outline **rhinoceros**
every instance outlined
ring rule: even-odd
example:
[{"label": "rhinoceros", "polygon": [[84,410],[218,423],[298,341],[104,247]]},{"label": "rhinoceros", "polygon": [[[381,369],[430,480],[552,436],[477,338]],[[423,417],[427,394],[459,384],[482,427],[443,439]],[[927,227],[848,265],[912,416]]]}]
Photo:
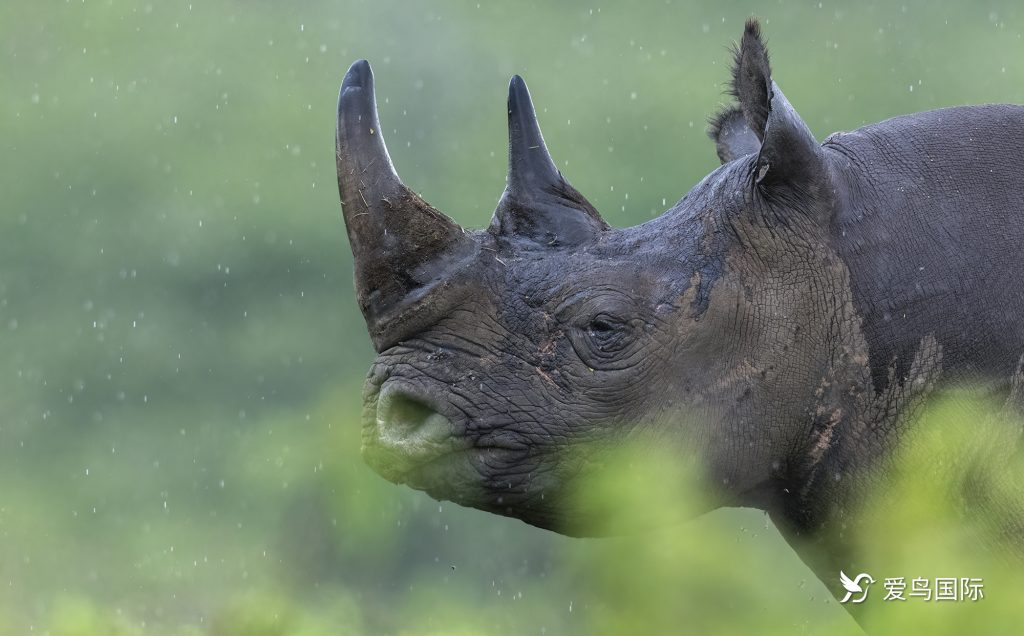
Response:
[{"label": "rhinoceros", "polygon": [[775,81],[757,21],[749,21],[735,50],[730,92],[736,102],[711,119],[710,133],[722,163],[661,216],[631,228],[612,228],[559,171],[545,144],[525,82],[513,76],[508,93],[509,166],[506,186],[486,230],[465,230],[401,183],[386,149],[375,106],[373,76],[366,60],[353,63],[340,88],[337,125],[337,170],[344,218],[354,259],[355,292],[377,355],[366,380],[362,455],[383,477],[445,499],[571,535],[591,535],[593,515],[568,499],[592,452],[631,439],[647,438],[699,460],[714,491],[713,504],[764,509],[793,545],[826,544],[848,515],[859,489],[905,435],[909,413],[931,391],[971,382],[1008,395],[1024,352],[1024,180],[1015,157],[1024,146],[1024,108],[1013,105],[965,106],[903,116],[817,141]]}]

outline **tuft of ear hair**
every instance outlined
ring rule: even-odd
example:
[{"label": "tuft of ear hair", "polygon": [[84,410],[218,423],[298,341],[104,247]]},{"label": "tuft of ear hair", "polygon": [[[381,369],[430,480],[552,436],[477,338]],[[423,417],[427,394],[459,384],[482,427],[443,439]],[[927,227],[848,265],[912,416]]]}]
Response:
[{"label": "tuft of ear hair", "polygon": [[749,125],[759,140],[763,140],[770,110],[771,90],[771,72],[768,54],[757,19],[751,18],[746,21],[744,32],[739,45],[733,48],[733,67],[729,93],[737,99]]},{"label": "tuft of ear hair", "polygon": [[742,109],[739,105],[731,105],[722,109],[714,116],[708,120],[708,136],[715,142],[717,155],[723,164],[729,162],[746,155],[757,153],[761,147],[761,142],[749,127]]}]

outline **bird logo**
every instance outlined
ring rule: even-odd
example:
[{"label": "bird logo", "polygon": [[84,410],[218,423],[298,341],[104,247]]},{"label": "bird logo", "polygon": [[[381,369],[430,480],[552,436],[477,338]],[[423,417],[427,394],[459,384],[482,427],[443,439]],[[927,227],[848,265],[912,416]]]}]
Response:
[{"label": "bird logo", "polygon": [[[862,603],[867,597],[868,587],[876,581],[868,574],[864,573],[858,574],[852,581],[841,569],[840,574],[840,581],[843,587],[846,591],[846,595],[839,602],[844,603],[851,602],[855,604]],[[855,594],[860,594],[859,598],[851,599]],[[866,583],[862,584],[866,579]]]}]

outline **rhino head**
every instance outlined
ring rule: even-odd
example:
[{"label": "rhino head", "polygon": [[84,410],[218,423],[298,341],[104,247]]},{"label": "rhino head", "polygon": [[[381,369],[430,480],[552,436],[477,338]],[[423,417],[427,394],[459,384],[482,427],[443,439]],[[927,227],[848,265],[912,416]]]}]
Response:
[{"label": "rhino head", "polygon": [[848,403],[871,389],[863,339],[851,300],[848,270],[828,243],[828,226],[836,201],[833,170],[810,131],[773,80],[756,23],[750,23],[737,50],[732,87],[739,104],[717,117],[711,128],[723,163],[660,217],[634,227],[613,229],[559,171],[544,142],[526,84],[518,76],[511,79],[508,99],[509,167],[506,186],[487,229],[465,230],[402,184],[385,147],[375,105],[373,76],[367,61],[353,63],[341,86],[337,125],[337,168],[344,217],[354,258],[356,295],[377,355],[366,381],[363,444],[364,459],[384,477],[445,499],[569,534],[590,534],[594,512],[574,506],[567,497],[607,449],[630,440],[643,440],[699,461],[712,493],[709,505],[750,505],[783,512],[799,524],[814,506],[813,483],[836,426],[853,412]]}]

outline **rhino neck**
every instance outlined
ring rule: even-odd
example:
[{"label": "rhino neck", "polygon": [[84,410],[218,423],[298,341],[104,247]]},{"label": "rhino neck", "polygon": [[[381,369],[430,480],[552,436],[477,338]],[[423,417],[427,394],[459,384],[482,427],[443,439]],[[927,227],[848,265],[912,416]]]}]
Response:
[{"label": "rhino neck", "polygon": [[836,576],[839,569],[856,570],[863,565],[864,557],[855,548],[861,525],[867,520],[866,503],[882,484],[903,442],[919,422],[923,405],[937,384],[942,372],[942,349],[934,337],[925,337],[919,342],[904,375],[900,378],[895,360],[886,369],[886,382],[881,390],[875,389],[866,356],[860,355],[831,375],[828,382],[834,389],[819,393],[814,410],[816,418],[806,445],[793,456],[785,479],[763,494],[763,504],[784,537],[813,571],[835,591],[839,591]]},{"label": "rhino neck", "polygon": [[851,287],[870,352],[873,381],[877,390],[883,389],[890,363],[896,361],[898,378],[905,376],[919,339],[933,334],[943,348],[943,365],[948,381],[986,382],[1009,379],[1024,348],[1024,329],[1019,318],[1024,311],[1024,279],[1017,275],[1024,267],[1024,228],[1020,203],[1024,198],[1024,184],[1014,163],[1006,160],[1008,150],[1024,144],[1024,109],[1013,106],[983,106],[948,109],[899,117],[849,133],[834,135],[823,144],[833,166],[840,203],[832,228],[834,248],[850,269]]}]

